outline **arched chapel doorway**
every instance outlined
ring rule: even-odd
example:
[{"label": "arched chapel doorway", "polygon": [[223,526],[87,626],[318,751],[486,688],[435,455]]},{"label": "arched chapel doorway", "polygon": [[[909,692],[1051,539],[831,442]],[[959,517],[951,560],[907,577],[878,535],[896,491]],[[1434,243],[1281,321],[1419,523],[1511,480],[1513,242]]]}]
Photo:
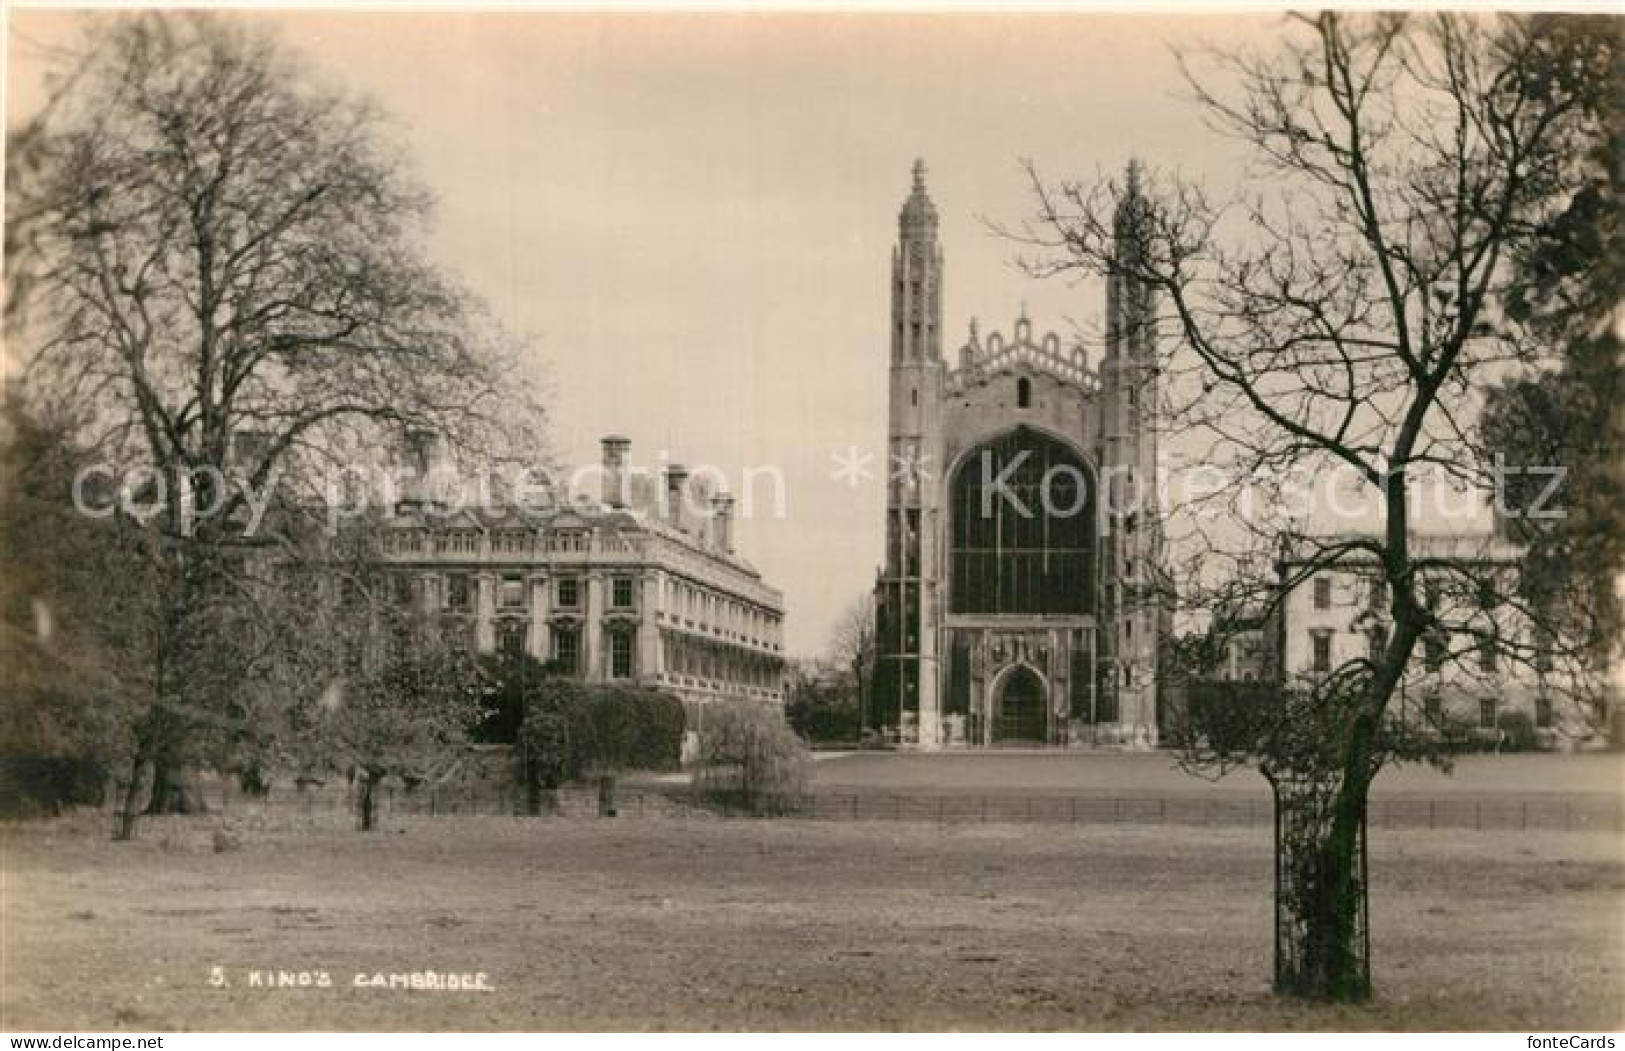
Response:
[{"label": "arched chapel doorway", "polygon": [[1043,744],[1047,741],[1046,705],[1044,684],[1037,674],[1028,667],[1017,667],[1005,677],[997,695],[993,720],[992,737],[994,743],[1020,743]]}]

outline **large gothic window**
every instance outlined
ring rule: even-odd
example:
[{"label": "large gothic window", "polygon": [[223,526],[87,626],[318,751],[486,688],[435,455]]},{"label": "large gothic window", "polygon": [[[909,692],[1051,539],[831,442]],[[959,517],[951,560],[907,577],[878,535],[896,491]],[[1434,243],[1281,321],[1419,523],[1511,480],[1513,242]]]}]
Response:
[{"label": "large gothic window", "polygon": [[1062,443],[1026,428],[1019,428],[974,450],[957,469],[951,484],[951,609],[962,614],[1082,614],[1092,611],[1094,516],[1093,476],[1076,453]]}]

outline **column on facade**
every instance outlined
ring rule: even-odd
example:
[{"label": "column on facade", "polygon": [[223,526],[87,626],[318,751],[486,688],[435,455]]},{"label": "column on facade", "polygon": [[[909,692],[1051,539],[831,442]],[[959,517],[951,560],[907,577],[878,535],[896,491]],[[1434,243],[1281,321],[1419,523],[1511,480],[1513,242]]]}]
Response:
[{"label": "column on facade", "polygon": [[546,572],[536,571],[527,575],[529,622],[527,644],[527,651],[534,659],[544,664],[551,658],[550,631],[548,620],[551,608],[551,580]]},{"label": "column on facade", "polygon": [[941,747],[941,700],[940,663],[938,657],[938,575],[936,568],[937,515],[935,510],[926,506],[922,500],[920,520],[919,626],[919,667],[918,744],[923,750],[935,750]]},{"label": "column on facade", "polygon": [[496,646],[495,629],[496,577],[488,572],[482,572],[475,575],[476,592],[475,611],[475,647],[479,653],[489,653],[494,651]]},{"label": "column on facade", "polygon": [[441,606],[441,587],[442,575],[424,570],[418,574],[416,598],[419,612],[429,617],[433,617],[439,613]]},{"label": "column on facade", "polygon": [[602,631],[601,621],[605,607],[603,591],[604,587],[603,571],[595,570],[587,573],[583,616],[582,645],[585,660],[584,674],[587,681],[602,681],[605,677]]},{"label": "column on facade", "polygon": [[660,634],[657,612],[661,599],[663,583],[661,574],[654,570],[646,570],[637,580],[638,589],[637,602],[638,625],[636,639],[636,657],[635,672],[641,682],[654,682],[663,671]]}]

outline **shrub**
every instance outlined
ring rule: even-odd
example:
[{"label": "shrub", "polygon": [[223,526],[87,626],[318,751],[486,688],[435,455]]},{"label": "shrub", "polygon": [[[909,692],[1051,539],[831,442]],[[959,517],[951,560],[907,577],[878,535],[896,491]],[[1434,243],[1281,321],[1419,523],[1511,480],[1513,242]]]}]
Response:
[{"label": "shrub", "polygon": [[800,682],[793,688],[785,712],[788,723],[797,733],[814,742],[828,743],[832,742],[849,743],[860,739],[859,711],[855,690],[825,687],[809,682]]},{"label": "shrub", "polygon": [[94,759],[81,756],[48,755],[35,753],[0,754],[0,818],[17,818],[59,814],[65,809],[81,806],[97,806],[104,802],[108,776],[104,767]]},{"label": "shrub", "polygon": [[717,802],[735,802],[756,814],[796,806],[808,787],[811,762],[807,744],[788,727],[780,709],[759,703],[727,702],[706,707],[700,720],[698,768],[693,782],[702,799]]},{"label": "shrub", "polygon": [[594,772],[625,770],[668,771],[678,769],[685,718],[681,701],[675,696],[651,689],[630,687],[588,688],[588,737],[584,758],[586,766]]},{"label": "shrub", "polygon": [[684,728],[684,708],[677,697],[647,688],[587,686],[573,680],[549,676],[539,680],[527,694],[515,742],[515,758],[521,783],[526,786],[532,813],[544,806],[543,793],[583,778],[629,770],[677,770]]},{"label": "shrub", "polygon": [[482,700],[481,718],[471,730],[470,737],[477,743],[516,744],[524,713],[548,676],[544,666],[528,654],[501,651],[481,659],[481,672],[492,686]]}]

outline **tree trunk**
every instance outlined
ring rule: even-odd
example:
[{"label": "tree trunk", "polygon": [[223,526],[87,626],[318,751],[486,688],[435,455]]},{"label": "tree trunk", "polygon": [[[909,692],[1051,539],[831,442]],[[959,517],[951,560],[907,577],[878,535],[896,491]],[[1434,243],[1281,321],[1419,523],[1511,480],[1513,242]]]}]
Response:
[{"label": "tree trunk", "polygon": [[269,794],[270,782],[265,772],[258,764],[244,767],[238,774],[239,789],[246,795],[257,797],[263,797]]},{"label": "tree trunk", "polygon": [[153,758],[153,778],[152,789],[146,812],[150,815],[179,814],[199,814],[207,812],[207,807],[198,788],[185,768],[177,761],[172,753],[161,751]]},{"label": "tree trunk", "polygon": [[373,831],[375,827],[375,780],[372,776],[363,774],[360,780],[360,794],[358,798],[358,807],[360,826],[360,830],[364,832]]},{"label": "tree trunk", "polygon": [[527,770],[525,781],[526,815],[531,816],[539,816],[541,812],[542,789],[540,779],[531,772]]},{"label": "tree trunk", "polygon": [[530,816],[556,815],[559,810],[558,784],[539,775],[534,774],[527,779],[526,788],[527,812]]},{"label": "tree trunk", "polygon": [[145,747],[138,747],[131,763],[130,779],[124,790],[123,797],[115,814],[113,837],[114,841],[128,841],[134,839],[139,815],[143,777],[147,764]]},{"label": "tree trunk", "polygon": [[1275,990],[1280,993],[1324,1001],[1363,1002],[1371,997],[1366,868],[1366,785],[1345,787],[1341,782],[1275,779],[1276,871]]}]

